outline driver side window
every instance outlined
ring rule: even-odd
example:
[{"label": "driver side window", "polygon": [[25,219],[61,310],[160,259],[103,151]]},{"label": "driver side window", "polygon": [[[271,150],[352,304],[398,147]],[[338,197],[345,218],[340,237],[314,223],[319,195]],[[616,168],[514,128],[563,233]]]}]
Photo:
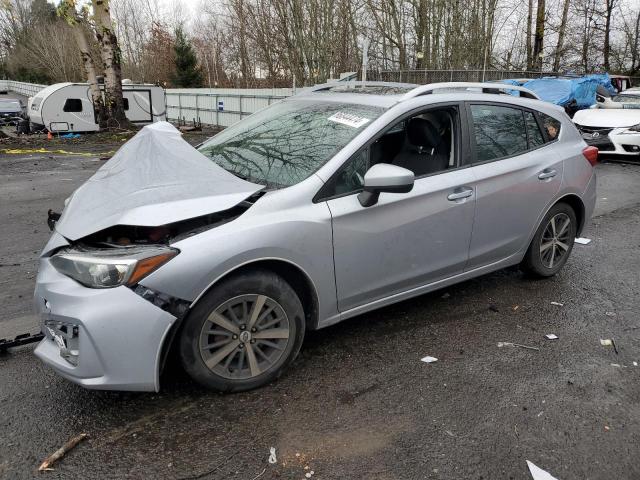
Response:
[{"label": "driver side window", "polygon": [[364,183],[364,176],[368,168],[369,150],[370,149],[366,148],[355,155],[347,162],[342,167],[334,179],[330,188],[323,192],[323,196],[330,197],[341,196],[362,191]]}]

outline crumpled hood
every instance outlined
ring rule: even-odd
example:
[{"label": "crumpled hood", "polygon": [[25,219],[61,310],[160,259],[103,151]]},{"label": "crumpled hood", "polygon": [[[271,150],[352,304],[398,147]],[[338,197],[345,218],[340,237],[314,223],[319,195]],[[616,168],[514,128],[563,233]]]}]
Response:
[{"label": "crumpled hood", "polygon": [[70,240],[76,240],[114,225],[158,226],[229,209],[264,187],[241,179],[223,169],[207,158],[183,140],[179,131],[166,121],[146,126],[131,139],[85,183],[74,192],[56,225],[56,231]]},{"label": "crumpled hood", "polygon": [[629,127],[640,124],[640,109],[616,109],[594,108],[579,111],[575,113],[573,120],[576,124],[588,127],[603,128],[616,128]]}]

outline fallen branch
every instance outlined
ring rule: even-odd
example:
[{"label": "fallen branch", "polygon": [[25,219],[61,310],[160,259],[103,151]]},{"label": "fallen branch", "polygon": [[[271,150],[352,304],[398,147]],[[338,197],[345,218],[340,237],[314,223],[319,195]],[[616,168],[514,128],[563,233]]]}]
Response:
[{"label": "fallen branch", "polygon": [[60,459],[67,453],[74,448],[88,436],[85,432],[72,438],[64,444],[61,448],[56,451],[51,455],[44,460],[38,469],[40,471],[51,470],[51,466]]}]

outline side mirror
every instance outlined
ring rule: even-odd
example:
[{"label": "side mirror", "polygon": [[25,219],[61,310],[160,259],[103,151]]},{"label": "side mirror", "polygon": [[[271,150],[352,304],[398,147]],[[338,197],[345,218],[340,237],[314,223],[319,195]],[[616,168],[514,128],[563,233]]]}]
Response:
[{"label": "side mirror", "polygon": [[397,193],[406,193],[411,191],[413,187],[415,178],[414,173],[407,169],[395,165],[382,163],[373,165],[366,173],[364,177],[364,190],[358,196],[358,200],[363,207],[369,207],[377,203],[380,193],[384,192]]}]

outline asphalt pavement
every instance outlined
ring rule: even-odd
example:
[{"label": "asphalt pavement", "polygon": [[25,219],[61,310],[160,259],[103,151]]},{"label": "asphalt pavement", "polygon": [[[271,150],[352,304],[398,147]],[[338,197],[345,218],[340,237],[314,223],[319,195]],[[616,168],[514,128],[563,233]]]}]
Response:
[{"label": "asphalt pavement", "polygon": [[[305,479],[409,479],[528,479],[527,459],[560,479],[640,479],[640,368],[633,364],[640,361],[640,165],[599,164],[598,205],[583,235],[593,240],[588,246],[577,245],[567,265],[557,277],[539,282],[525,278],[515,269],[504,270],[309,333],[294,367],[277,383],[252,392],[219,396],[195,385],[176,367],[162,377],[162,392],[144,394],[89,391],[61,379],[34,357],[31,346],[16,349],[0,358],[0,478],[33,478],[41,461],[72,437],[85,432],[89,437],[40,478],[110,478]],[[0,155],[0,290],[0,338],[38,327],[30,307],[38,253],[47,240],[46,209],[60,209],[64,199],[102,163],[95,157],[36,153]],[[510,342],[540,348],[498,347],[498,342]],[[599,341],[613,338],[619,353]],[[275,448],[277,464],[268,463],[270,447]],[[427,354],[439,359],[433,364],[419,361]],[[558,340],[544,339],[552,332]]]}]

